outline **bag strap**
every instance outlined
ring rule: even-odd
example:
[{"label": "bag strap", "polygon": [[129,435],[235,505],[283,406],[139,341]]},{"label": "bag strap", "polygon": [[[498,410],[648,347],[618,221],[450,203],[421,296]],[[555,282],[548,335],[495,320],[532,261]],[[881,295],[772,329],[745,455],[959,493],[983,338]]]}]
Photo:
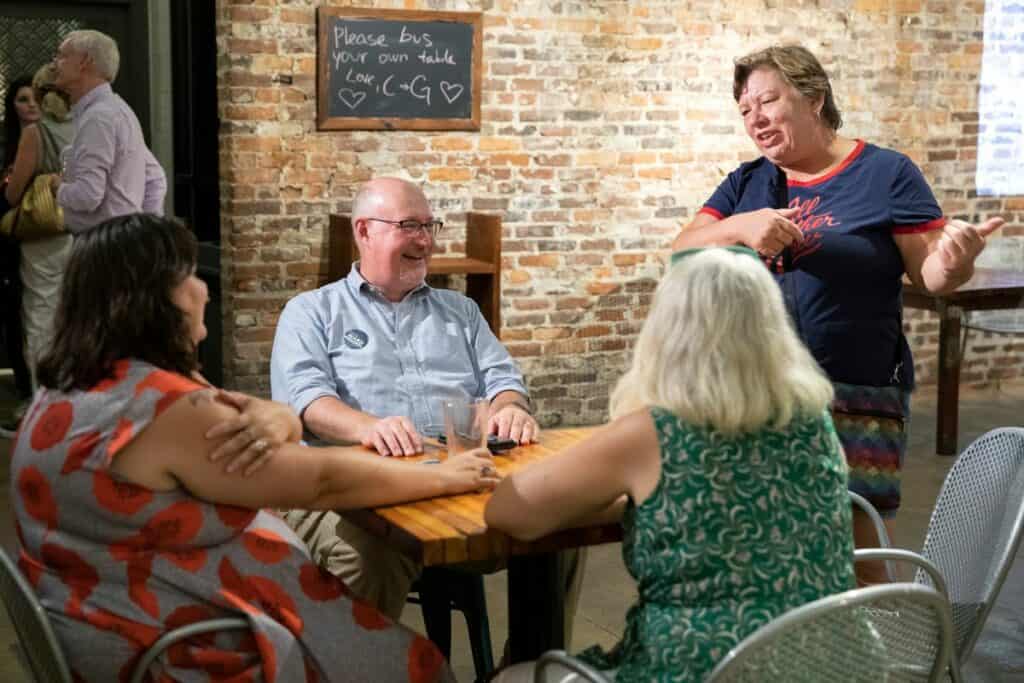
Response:
[{"label": "bag strap", "polygon": [[[792,276],[793,268],[792,250],[788,246],[771,260],[770,269],[773,273],[780,273],[783,277],[783,293],[786,306],[792,318],[798,334],[802,331],[797,300],[797,295],[795,277]],[[779,209],[787,208],[789,204],[788,179],[785,172],[781,167],[775,166],[776,171],[774,193],[773,191],[774,208]]]},{"label": "bag strap", "polygon": [[898,327],[897,331],[898,333],[894,351],[893,372],[890,379],[891,384],[898,386],[902,384],[901,378],[903,363],[903,356],[902,352],[905,341],[905,335],[903,330],[902,303],[902,294],[898,304],[897,317]]}]

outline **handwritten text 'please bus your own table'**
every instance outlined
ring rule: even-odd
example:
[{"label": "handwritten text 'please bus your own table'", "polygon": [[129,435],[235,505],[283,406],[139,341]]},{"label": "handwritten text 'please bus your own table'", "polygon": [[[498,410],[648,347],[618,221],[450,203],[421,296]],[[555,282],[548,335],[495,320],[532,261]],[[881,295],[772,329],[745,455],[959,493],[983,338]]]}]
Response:
[{"label": "handwritten text 'please bus your own table'", "polygon": [[330,56],[333,71],[341,77],[342,87],[334,94],[350,110],[355,110],[365,99],[369,90],[381,97],[393,97],[405,94],[424,101],[429,107],[436,92],[451,105],[466,93],[466,86],[455,81],[442,79],[434,84],[426,74],[418,73],[410,77],[400,78],[393,74],[382,75],[379,68],[394,65],[435,67],[448,65],[459,66],[454,53],[447,47],[436,46],[429,32],[414,31],[403,25],[396,37],[380,33],[358,33],[343,25],[336,25],[334,29],[333,44]]}]

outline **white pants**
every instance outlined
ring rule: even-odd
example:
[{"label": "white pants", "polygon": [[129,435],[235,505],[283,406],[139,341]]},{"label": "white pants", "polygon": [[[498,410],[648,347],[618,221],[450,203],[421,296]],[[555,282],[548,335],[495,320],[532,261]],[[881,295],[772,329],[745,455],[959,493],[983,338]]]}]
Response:
[{"label": "white pants", "polygon": [[22,320],[25,339],[24,355],[31,377],[33,391],[38,388],[36,365],[40,357],[51,346],[54,330],[54,320],[64,271],[70,256],[73,240],[70,234],[21,243],[21,255],[20,274],[23,285],[22,310]]}]

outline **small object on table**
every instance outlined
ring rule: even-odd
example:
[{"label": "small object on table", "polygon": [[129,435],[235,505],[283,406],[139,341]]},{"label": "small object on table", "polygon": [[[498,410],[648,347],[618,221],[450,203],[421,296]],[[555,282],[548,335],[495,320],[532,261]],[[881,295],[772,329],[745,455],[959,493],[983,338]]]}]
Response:
[{"label": "small object on table", "polygon": [[489,402],[485,399],[463,398],[448,398],[441,401],[442,413],[444,421],[444,431],[449,451],[452,455],[484,447],[488,436],[487,425]]},{"label": "small object on table", "polygon": [[[492,454],[497,454],[514,448],[519,445],[514,439],[502,439],[492,434],[487,438],[487,447]],[[447,440],[444,434],[431,438],[442,444],[446,444]]]}]

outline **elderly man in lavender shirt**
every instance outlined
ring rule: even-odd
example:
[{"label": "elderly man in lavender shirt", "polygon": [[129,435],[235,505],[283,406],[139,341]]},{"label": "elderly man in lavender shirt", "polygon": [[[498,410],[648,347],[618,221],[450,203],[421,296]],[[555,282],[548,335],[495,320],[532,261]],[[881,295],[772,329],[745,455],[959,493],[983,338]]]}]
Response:
[{"label": "elderly man in lavender shirt", "polygon": [[124,100],[112,91],[110,83],[116,78],[120,59],[116,41],[104,34],[90,29],[69,33],[60,46],[54,60],[57,73],[56,85],[70,95],[75,128],[72,144],[64,150],[64,173],[53,182],[57,200],[64,211],[66,228],[73,233],[81,232],[115,216],[144,212],[162,215],[167,185],[164,171],[146,146],[138,119]]}]

